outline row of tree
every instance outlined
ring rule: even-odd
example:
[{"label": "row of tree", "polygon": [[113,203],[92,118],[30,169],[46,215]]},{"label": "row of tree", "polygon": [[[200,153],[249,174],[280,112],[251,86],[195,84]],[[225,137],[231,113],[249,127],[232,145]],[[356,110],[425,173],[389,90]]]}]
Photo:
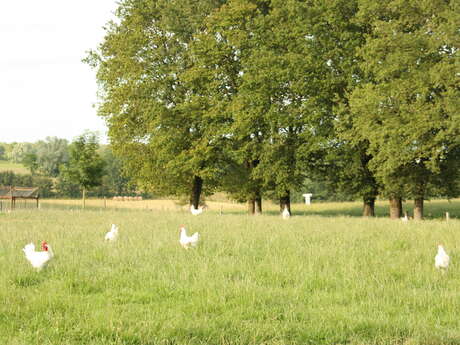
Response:
[{"label": "row of tree", "polygon": [[120,159],[116,158],[109,146],[99,146],[97,134],[87,132],[78,137],[71,143],[64,139],[49,137],[44,140],[33,143],[12,143],[6,144],[0,143],[5,158],[9,158],[11,162],[21,163],[30,170],[31,175],[24,175],[7,171],[0,174],[0,185],[27,186],[40,187],[40,195],[45,198],[54,196],[63,197],[85,197],[88,190],[95,196],[133,195],[136,191],[136,187],[122,174],[122,165]]},{"label": "row of tree", "polygon": [[[29,170],[31,174],[16,173],[8,170],[0,172],[0,186],[27,186],[40,188],[40,196],[45,198],[54,197],[75,198],[82,197],[83,191],[94,197],[110,197],[120,195],[132,195],[141,193],[143,197],[151,197],[153,195],[137,189],[135,184],[124,174],[121,160],[114,156],[110,145],[98,145],[97,140],[97,135],[93,133],[87,133],[76,138],[73,144],[62,138],[51,137],[32,143],[22,142],[0,143],[0,160],[23,164]],[[306,191],[313,192],[316,200],[331,200],[335,201],[352,200],[350,196],[338,193],[320,181],[305,179],[304,183],[292,193],[291,198],[296,202],[303,202],[302,194]],[[85,174],[91,183],[82,185],[76,173],[68,173],[79,169],[86,165],[90,167],[96,161],[95,168],[91,169],[94,173]]]},{"label": "row of tree", "polygon": [[361,198],[364,203],[364,215],[374,215],[374,203],[378,195],[389,198],[391,218],[401,217],[402,198],[415,199],[414,218],[423,218],[423,199],[434,196],[458,196],[460,141],[459,31],[460,7],[459,1],[439,0],[421,1],[417,0],[376,2],[372,0],[121,0],[116,12],[117,20],[107,24],[105,37],[98,49],[89,53],[86,61],[96,69],[100,92],[99,114],[106,119],[114,150],[126,163],[131,176],[144,188],[159,194],[190,195],[190,203],[197,208],[202,193],[207,194],[222,189],[238,200],[247,200],[250,213],[260,213],[262,196],[279,197],[281,209],[290,205],[290,194],[304,182],[306,176],[323,181],[329,188]]}]

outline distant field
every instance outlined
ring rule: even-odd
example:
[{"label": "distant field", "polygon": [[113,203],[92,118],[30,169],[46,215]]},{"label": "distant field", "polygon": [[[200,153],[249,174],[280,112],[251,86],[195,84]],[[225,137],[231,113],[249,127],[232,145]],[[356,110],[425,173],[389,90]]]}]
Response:
[{"label": "distant field", "polygon": [[[77,207],[79,201],[42,201],[41,209],[26,209],[0,213],[0,337],[2,345],[51,344],[80,345],[229,344],[302,345],[340,344],[365,345],[375,344],[428,345],[459,344],[460,334],[460,301],[458,289],[460,285],[460,220],[432,220],[404,223],[383,218],[371,219],[352,217],[360,203],[303,205],[293,205],[294,216],[284,222],[275,211],[277,206],[266,204],[267,213],[256,218],[244,215],[244,205],[212,204],[206,213],[195,217],[168,201],[142,201],[137,209],[129,202],[105,209],[100,206],[101,200],[92,200],[93,205],[84,211]],[[42,239],[53,246],[56,256],[47,269],[39,273],[33,271],[24,257],[21,248],[32,240],[37,246]],[[178,245],[179,227],[183,223],[191,233],[200,231],[202,242],[198,248],[186,251]],[[443,275],[433,267],[437,243],[443,243],[453,260],[449,272]],[[427,211],[441,214],[449,205],[458,211],[460,202],[428,202]],[[113,222],[120,227],[120,237],[117,243],[104,243],[103,236]],[[335,216],[339,210],[348,216]]]},{"label": "distant field", "polygon": [[[86,199],[86,208],[89,210],[111,211],[109,210],[131,210],[155,212],[156,213],[165,211],[170,212],[176,212],[179,214],[190,214],[189,206],[183,204],[176,200],[153,200],[131,201],[117,201],[110,199]],[[310,205],[300,204],[292,204],[291,208],[293,216],[312,216],[335,217],[340,216],[361,217],[362,211],[362,204],[359,202],[337,202],[321,203],[317,202]],[[448,211],[451,219],[460,219],[460,199],[453,199],[449,201],[441,200],[425,201],[425,219],[445,219],[446,212]],[[226,201],[207,201],[205,213],[213,214],[240,215],[246,214],[246,205],[239,203]],[[40,209],[82,210],[82,201],[79,199],[40,199]],[[388,201],[377,201],[375,210],[377,218],[386,218],[389,216]],[[268,215],[275,216],[279,215],[279,206],[270,201],[263,201],[263,214]],[[36,208],[36,204],[35,200],[18,200],[15,206],[19,209],[32,209]],[[406,202],[403,206],[404,210],[408,212],[409,216],[413,214],[413,202]],[[9,209],[11,203],[6,200],[0,200],[0,211]]]},{"label": "distant field", "polygon": [[[189,206],[180,204],[178,201],[170,200],[116,201],[109,199],[90,199],[86,201],[87,207],[100,209],[106,207],[110,209],[131,209],[161,211],[175,211],[189,213]],[[362,204],[359,202],[334,202],[324,203],[314,202],[310,205],[300,204],[292,204],[291,208],[294,215],[315,215],[331,217],[336,216],[361,216],[362,212]],[[425,217],[429,219],[432,218],[445,218],[445,212],[449,212],[451,217],[455,217],[460,218],[460,199],[454,199],[450,201],[442,200],[425,201]],[[238,203],[228,202],[207,201],[208,209],[204,212],[218,213],[222,212],[227,213],[237,214],[246,212],[246,205]],[[69,208],[80,209],[82,204],[81,200],[65,200],[45,199],[40,202],[43,208]],[[378,201],[376,204],[376,215],[380,217],[387,217],[389,213],[387,201]],[[269,201],[263,201],[263,212],[266,214],[277,215],[279,211],[279,206]],[[413,203],[410,201],[403,204],[403,208],[411,215],[413,212]],[[31,202],[31,206],[36,205]]]},{"label": "distant field", "polygon": [[11,171],[18,174],[28,174],[30,173],[29,169],[28,169],[21,164],[17,163],[12,163],[8,161],[0,160],[0,172],[5,171]]}]

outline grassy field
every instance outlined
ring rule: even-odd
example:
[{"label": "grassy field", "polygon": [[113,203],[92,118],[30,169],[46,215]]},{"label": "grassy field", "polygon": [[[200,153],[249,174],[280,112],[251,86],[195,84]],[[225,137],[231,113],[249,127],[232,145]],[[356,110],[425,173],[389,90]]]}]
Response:
[{"label": "grassy field", "polygon": [[[90,199],[86,201],[86,205],[89,209],[98,210],[106,208],[119,210],[124,209],[131,209],[153,211],[173,211],[189,213],[189,209],[188,205],[181,205],[177,201],[169,200],[116,201],[111,199]],[[362,213],[362,204],[358,202],[341,202],[317,203],[315,202],[310,205],[300,204],[296,204],[292,205],[292,210],[295,215],[303,215],[310,216],[315,215],[328,217],[343,216],[349,216],[360,217]],[[460,218],[460,200],[454,200],[450,201],[442,200],[434,200],[432,201],[425,201],[425,217],[429,219],[444,218],[445,212],[449,212],[450,216]],[[246,212],[246,205],[242,204],[223,201],[219,202],[215,201],[208,201],[206,203],[212,213],[213,212],[228,214],[240,214]],[[41,201],[42,208],[80,209],[82,204],[81,200],[66,200],[46,199]],[[388,217],[389,213],[388,206],[388,201],[376,201],[375,213],[379,217]],[[268,201],[263,201],[263,207],[264,213],[270,215],[278,215],[279,210],[279,206]],[[402,206],[410,215],[413,214],[413,203],[409,201]],[[34,207],[35,201],[29,201],[27,207]]]},{"label": "grassy field", "polygon": [[[460,321],[457,315],[460,308],[458,253],[460,244],[460,220],[431,220],[405,223],[384,218],[368,219],[353,217],[360,204],[321,204],[309,209],[304,205],[294,205],[294,217],[284,222],[275,211],[276,205],[266,205],[267,213],[256,218],[243,215],[244,206],[224,204],[221,216],[219,203],[212,205],[206,214],[195,217],[167,202],[138,207],[100,208],[100,199],[83,212],[69,201],[67,205],[43,201],[41,210],[25,209],[0,213],[0,338],[5,345],[64,345],[245,344],[405,344],[460,344]],[[24,257],[21,249],[32,240],[37,246],[42,239],[53,246],[55,257],[48,267],[40,273],[34,272]],[[178,237],[181,223],[191,232],[199,231],[203,240],[199,247],[186,251],[179,246]],[[453,262],[444,276],[433,267],[437,243],[443,243]],[[440,215],[449,207],[460,210],[460,201],[428,203],[427,212]],[[116,243],[104,243],[103,238],[113,222],[120,227],[120,238]],[[335,216],[339,210],[349,216]]]},{"label": "grassy field", "polygon": [[19,163],[13,163],[8,161],[0,160],[0,172],[7,171],[11,171],[18,174],[30,174],[30,173],[29,169],[28,169],[21,164]]}]

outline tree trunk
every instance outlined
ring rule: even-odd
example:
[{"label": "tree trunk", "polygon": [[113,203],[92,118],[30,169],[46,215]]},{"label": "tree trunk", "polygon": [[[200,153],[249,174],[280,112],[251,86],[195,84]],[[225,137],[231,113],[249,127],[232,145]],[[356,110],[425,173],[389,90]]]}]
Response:
[{"label": "tree trunk", "polygon": [[85,210],[86,198],[86,188],[83,188],[82,195],[83,210],[84,208]]},{"label": "tree trunk", "polygon": [[261,196],[257,196],[255,199],[255,213],[256,215],[260,215],[262,212],[262,200]]},{"label": "tree trunk", "polygon": [[198,209],[200,200],[201,193],[202,189],[203,181],[200,177],[196,176],[194,176],[190,198],[190,205],[194,207],[196,209]]},{"label": "tree trunk", "polygon": [[390,218],[393,219],[398,219],[401,217],[402,213],[402,201],[400,197],[394,197],[389,199],[390,207]]},{"label": "tree trunk", "polygon": [[418,198],[414,199],[414,220],[422,220],[423,218],[423,209],[424,199],[422,198]]},{"label": "tree trunk", "polygon": [[290,204],[290,191],[287,190],[284,196],[280,197],[280,212],[283,212],[285,208],[286,206],[288,210],[290,214],[291,213]]},{"label": "tree trunk", "polygon": [[363,208],[363,217],[374,217],[375,215],[375,198],[364,197],[363,200],[364,205]]},{"label": "tree trunk", "polygon": [[248,210],[248,214],[250,215],[254,215],[255,213],[255,199],[248,199],[247,202]]}]

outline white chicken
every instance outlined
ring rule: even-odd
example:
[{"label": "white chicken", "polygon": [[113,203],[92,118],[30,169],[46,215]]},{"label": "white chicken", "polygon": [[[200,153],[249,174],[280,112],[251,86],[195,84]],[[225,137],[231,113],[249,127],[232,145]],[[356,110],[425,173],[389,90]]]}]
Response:
[{"label": "white chicken", "polygon": [[285,219],[289,219],[291,215],[288,209],[287,205],[285,205],[285,207],[282,213],[282,218]]},{"label": "white chicken", "polygon": [[193,205],[190,206],[190,210],[193,216],[194,215],[198,215],[202,213],[203,211],[203,206],[201,206],[197,208],[193,207],[195,206]]},{"label": "white chicken", "polygon": [[179,241],[182,246],[186,249],[197,246],[199,239],[199,233],[195,232],[192,236],[188,236],[186,232],[185,226],[181,226],[180,229],[180,239]]},{"label": "white chicken", "polygon": [[444,273],[447,269],[449,265],[450,259],[443,247],[442,245],[438,245],[438,251],[436,256],[435,257],[435,266],[436,268],[441,270]]},{"label": "white chicken", "polygon": [[407,212],[405,212],[404,217],[401,217],[401,221],[404,222],[408,222],[409,219],[408,216]]},{"label": "white chicken", "polygon": [[114,224],[113,223],[110,231],[106,233],[105,238],[106,241],[115,241],[117,239],[118,235],[118,227]]},{"label": "white chicken", "polygon": [[46,266],[49,261],[53,258],[54,254],[50,245],[43,241],[41,247],[43,251],[35,251],[35,245],[32,243],[27,244],[23,249],[26,258],[31,264],[35,268],[39,271]]}]

